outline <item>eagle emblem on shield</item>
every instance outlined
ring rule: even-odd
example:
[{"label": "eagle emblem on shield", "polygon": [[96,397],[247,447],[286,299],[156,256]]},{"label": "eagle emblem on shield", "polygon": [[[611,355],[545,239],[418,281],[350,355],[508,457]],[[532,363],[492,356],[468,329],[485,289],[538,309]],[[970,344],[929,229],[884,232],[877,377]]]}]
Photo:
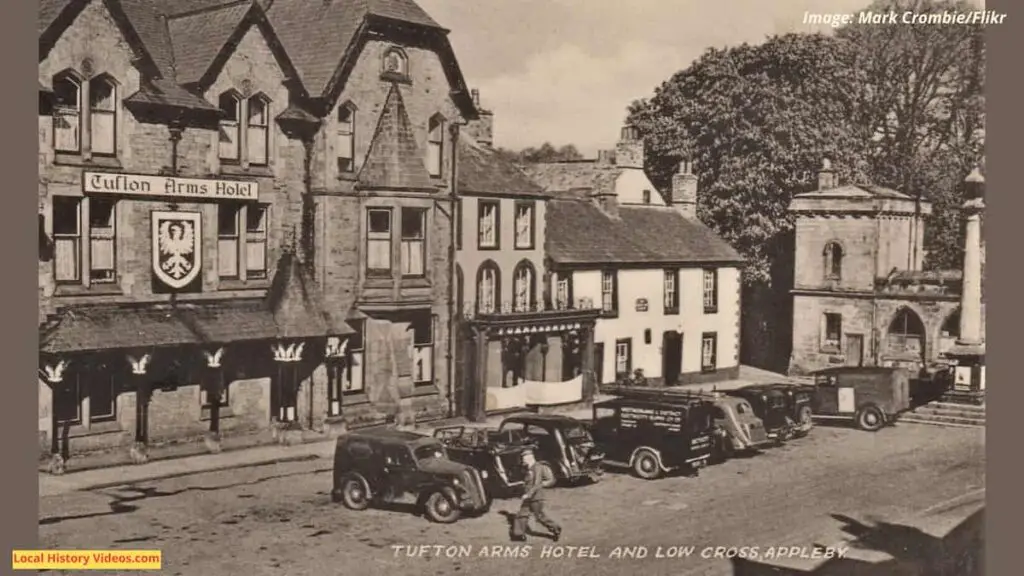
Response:
[{"label": "eagle emblem on shield", "polygon": [[172,289],[183,289],[193,282],[198,276],[202,266],[201,255],[201,214],[197,212],[156,211],[152,212],[153,243],[153,272],[157,279]]}]

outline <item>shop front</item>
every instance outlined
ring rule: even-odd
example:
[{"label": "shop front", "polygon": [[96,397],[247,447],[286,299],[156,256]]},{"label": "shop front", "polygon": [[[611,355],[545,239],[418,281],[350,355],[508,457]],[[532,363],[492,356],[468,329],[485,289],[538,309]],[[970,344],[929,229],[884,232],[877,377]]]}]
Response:
[{"label": "shop front", "polygon": [[459,412],[476,421],[482,421],[490,414],[526,409],[539,410],[588,402],[593,399],[597,388],[594,360],[594,326],[600,312],[582,298],[575,308],[555,308],[542,302],[532,311],[517,310],[510,305],[503,306],[500,311],[464,315],[460,322],[459,376],[457,384],[461,404]]}]

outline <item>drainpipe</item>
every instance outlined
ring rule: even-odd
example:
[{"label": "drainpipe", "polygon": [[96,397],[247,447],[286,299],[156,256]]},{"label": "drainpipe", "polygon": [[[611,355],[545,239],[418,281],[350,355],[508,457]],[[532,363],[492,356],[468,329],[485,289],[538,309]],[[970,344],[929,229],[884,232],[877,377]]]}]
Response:
[{"label": "drainpipe", "polygon": [[880,254],[881,214],[876,214],[875,219],[876,223],[874,265],[874,272],[872,282],[872,289],[871,332],[871,341],[873,361],[874,366],[880,366],[880,355],[881,341],[880,332],[877,325],[878,302],[877,295],[878,288],[875,284],[879,276]]},{"label": "drainpipe", "polygon": [[459,321],[456,317],[455,285],[457,260],[456,246],[458,238],[457,232],[460,223],[455,220],[460,216],[458,207],[459,203],[459,188],[458,184],[459,176],[459,130],[461,125],[457,122],[453,122],[451,127],[452,137],[452,180],[450,185],[451,203],[449,218],[451,222],[449,244],[449,345],[444,359],[447,364],[447,372],[449,372],[449,392],[446,397],[449,402],[449,418],[455,417],[455,348],[460,344],[456,336]]}]

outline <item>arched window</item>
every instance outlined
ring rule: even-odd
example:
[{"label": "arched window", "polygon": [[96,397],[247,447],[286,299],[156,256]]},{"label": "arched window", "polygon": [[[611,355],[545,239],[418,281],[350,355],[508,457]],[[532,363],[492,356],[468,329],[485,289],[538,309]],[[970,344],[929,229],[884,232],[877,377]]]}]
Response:
[{"label": "arched window", "polygon": [[336,154],[339,174],[352,173],[355,169],[355,122],[356,110],[354,104],[348,101],[337,108],[337,142]]},{"label": "arched window", "polygon": [[838,243],[833,241],[826,244],[824,251],[824,267],[826,279],[835,280],[841,279],[842,273],[842,262],[844,254],[842,246]]},{"label": "arched window", "polygon": [[240,158],[240,147],[242,119],[241,114],[241,98],[235,91],[228,91],[219,96],[219,107],[223,115],[220,121],[219,132],[219,157],[222,161],[233,162],[238,162]]},{"label": "arched window", "polygon": [[428,137],[427,166],[429,174],[434,177],[439,177],[442,175],[443,163],[443,153],[445,137],[444,133],[445,125],[445,118],[439,114],[432,117],[429,122],[428,129]]},{"label": "arched window", "polygon": [[402,49],[397,47],[391,47],[384,52],[382,59],[382,75],[396,79],[408,79],[408,58]]},{"label": "arched window", "polygon": [[81,151],[80,130],[81,132],[82,87],[81,80],[71,72],[64,72],[55,77],[53,82],[54,96],[53,121],[53,147],[56,152],[72,152],[77,153]]},{"label": "arched window", "polygon": [[258,94],[248,98],[247,131],[247,157],[250,164],[258,166],[264,166],[268,165],[269,150],[270,100],[264,95]]},{"label": "arched window", "polygon": [[91,151],[95,154],[105,156],[116,156],[116,102],[117,86],[113,79],[106,75],[102,75],[91,79],[89,89]]},{"label": "arched window", "polygon": [[493,261],[489,260],[481,264],[477,276],[477,303],[476,301],[477,312],[482,314],[497,313],[500,309],[501,300],[500,289],[500,269]]},{"label": "arched window", "polygon": [[533,310],[535,306],[536,296],[536,274],[533,266],[528,260],[523,260],[516,267],[513,274],[515,299],[514,302],[514,310],[517,312],[525,312]]}]

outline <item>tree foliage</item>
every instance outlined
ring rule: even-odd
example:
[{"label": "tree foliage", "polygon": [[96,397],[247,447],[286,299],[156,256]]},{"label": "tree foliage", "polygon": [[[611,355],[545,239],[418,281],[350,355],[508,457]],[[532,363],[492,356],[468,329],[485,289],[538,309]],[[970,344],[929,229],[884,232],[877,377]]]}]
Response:
[{"label": "tree foliage", "polygon": [[[888,26],[852,25],[834,35],[792,34],[772,37],[762,44],[707,50],[700,58],[657,88],[652,98],[631,104],[628,117],[645,139],[649,174],[656,184],[667,188],[680,159],[691,159],[699,178],[698,215],[748,258],[744,279],[749,284],[766,283],[794,222],[786,210],[793,194],[814,190],[822,158],[830,158],[842,182],[870,182],[927,197],[935,202],[927,242],[931,265],[949,266],[959,255],[957,207],[960,182],[979,157],[984,119],[979,59],[984,58],[979,28],[964,25]],[[916,13],[952,9],[960,4],[945,0],[922,1],[882,0],[870,9],[915,9]]]},{"label": "tree foliage", "polygon": [[557,148],[547,142],[539,147],[528,147],[519,151],[515,151],[499,148],[497,152],[517,164],[529,164],[578,160],[582,160],[583,156],[574,145],[570,144],[561,146]]}]

